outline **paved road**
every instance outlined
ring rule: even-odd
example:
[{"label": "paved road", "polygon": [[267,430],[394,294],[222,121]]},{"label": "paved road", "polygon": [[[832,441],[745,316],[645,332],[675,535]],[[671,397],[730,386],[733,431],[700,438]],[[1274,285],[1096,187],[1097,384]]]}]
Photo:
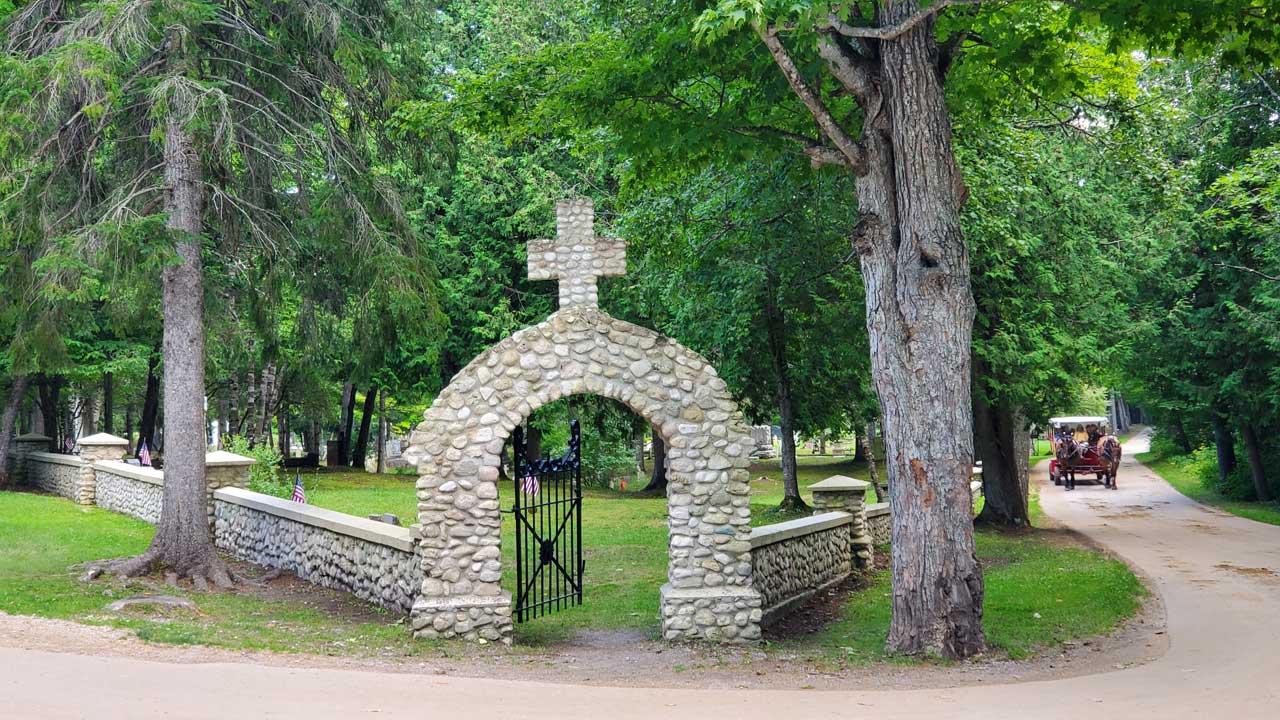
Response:
[{"label": "paved road", "polygon": [[306,718],[310,720],[361,718],[604,718],[614,720],[695,716],[736,720],[822,718],[980,718],[984,720],[1050,718],[1085,720],[1156,718],[1243,719],[1280,717],[1280,529],[1226,515],[1192,503],[1129,457],[1146,446],[1141,437],[1128,445],[1118,492],[1085,485],[1070,493],[1048,486],[1041,495],[1045,512],[1119,553],[1150,576],[1166,605],[1171,648],[1160,660],[1135,668],[1061,680],[934,690],[852,691],[663,690],[566,686],[536,683],[334,670],[310,670],[229,663],[170,665],[128,658],[67,655],[0,648],[0,718]]}]

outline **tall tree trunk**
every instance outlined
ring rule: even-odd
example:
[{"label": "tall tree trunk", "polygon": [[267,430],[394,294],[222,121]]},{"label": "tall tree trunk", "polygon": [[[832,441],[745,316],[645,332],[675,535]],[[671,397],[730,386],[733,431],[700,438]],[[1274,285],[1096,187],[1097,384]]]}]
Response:
[{"label": "tall tree trunk", "polygon": [[282,392],[279,400],[276,414],[278,445],[278,450],[282,458],[286,459],[290,458],[291,454],[290,428],[288,420],[288,407]]},{"label": "tall tree trunk", "polygon": [[856,462],[864,462],[867,460],[866,447],[868,440],[867,436],[863,432],[855,431],[855,447],[853,459]]},{"label": "tall tree trunk", "polygon": [[805,510],[809,508],[801,496],[798,484],[798,469],[796,456],[794,399],[787,362],[787,332],[785,318],[779,306],[780,278],[770,267],[766,272],[765,303],[765,314],[766,336],[775,382],[775,395],[778,406],[782,439],[780,461],[783,478],[784,496],[778,507],[783,510]]},{"label": "tall tree trunk", "polygon": [[367,453],[372,419],[376,405],[377,388],[370,388],[367,392],[363,407],[360,426],[356,441],[351,463],[353,467],[364,469]]},{"label": "tall tree trunk", "polygon": [[[1028,486],[1021,471],[1027,464],[1026,454],[1016,440],[1017,434],[1026,432],[1015,420],[1016,413],[1003,406],[990,406],[979,388],[975,387],[972,396],[973,418],[973,433],[977,458],[982,461],[982,475],[984,506],[976,521],[987,524],[1019,527],[1029,525]],[[973,367],[973,382],[976,387],[988,370],[981,360],[975,359]]]},{"label": "tall tree trunk", "polygon": [[1272,500],[1272,495],[1263,461],[1260,444],[1253,424],[1246,420],[1241,425],[1242,438],[1244,442],[1249,463],[1256,496],[1258,501],[1265,502]]},{"label": "tall tree trunk", "polygon": [[668,487],[666,453],[666,446],[656,428],[654,428],[652,435],[653,470],[649,482],[641,493],[648,495],[665,496]]},{"label": "tall tree trunk", "polygon": [[156,428],[158,411],[160,400],[160,379],[157,370],[161,356],[157,353],[153,353],[148,360],[148,372],[146,382],[144,398],[139,423],[138,442],[135,447],[135,453],[139,451],[144,441],[150,451],[156,451]]},{"label": "tall tree trunk", "polygon": [[163,304],[165,481],[163,487],[161,512],[150,548],[142,555],[116,568],[124,574],[144,573],[158,564],[176,575],[231,586],[230,574],[214,549],[207,519],[205,463],[204,362],[202,236],[203,191],[200,162],[193,132],[174,114],[167,119],[164,155],[165,204],[178,262],[166,266],[161,275]]},{"label": "tall tree trunk", "polygon": [[344,383],[341,401],[339,427],[337,436],[339,455],[337,459],[339,465],[349,465],[351,439],[351,429],[353,421],[355,397],[355,391],[354,384],[349,381]]},{"label": "tall tree trunk", "polygon": [[[970,347],[975,305],[970,289],[969,258],[958,215],[965,195],[954,154],[932,19],[879,44],[879,68],[878,111],[869,116],[863,137],[867,162],[855,181],[860,217],[853,233],[853,246],[859,251],[865,288],[873,376],[881,407],[892,520],[892,618],[886,645],[890,653],[933,653],[948,658],[969,657],[985,650],[982,622],[983,582],[974,547],[969,481],[973,455],[970,386]],[[896,25],[917,12],[919,2],[904,0],[884,5],[880,25]]]},{"label": "tall tree trunk", "polygon": [[257,400],[258,383],[255,372],[251,368],[246,375],[246,383],[247,399],[241,423],[244,429],[244,434],[250,446],[256,445],[257,439],[257,413],[258,409]]},{"label": "tall tree trunk", "polygon": [[268,363],[263,372],[261,378],[260,402],[257,416],[254,420],[257,424],[257,436],[270,445],[270,425],[273,406],[276,400],[277,377],[278,369],[274,363]]},{"label": "tall tree trunk", "polygon": [[874,446],[874,423],[870,422],[866,425],[866,435],[867,441],[865,452],[870,481],[876,492],[877,502],[888,502],[890,497],[887,479],[882,485],[878,471],[876,459],[876,452]]},{"label": "tall tree trunk", "polygon": [[1172,433],[1175,440],[1184,453],[1191,453],[1194,449],[1180,418],[1175,417],[1171,424]]},{"label": "tall tree trunk", "polygon": [[51,377],[42,375],[37,379],[37,387],[44,434],[50,438],[50,451],[60,451],[63,440],[59,419],[60,395],[63,379],[60,375]]},{"label": "tall tree trunk", "polygon": [[126,441],[127,452],[131,454],[135,447],[134,439],[133,435],[134,431],[133,416],[133,402],[126,402],[125,407],[125,418],[124,437]]},{"label": "tall tree trunk", "polygon": [[1235,449],[1234,438],[1224,416],[1215,410],[1212,417],[1212,424],[1218,467],[1218,481],[1219,487],[1225,486],[1228,476],[1236,470],[1237,460]]},{"label": "tall tree trunk", "polygon": [[80,433],[79,437],[86,437],[97,433],[97,413],[95,393],[90,392],[81,397],[80,408]]},{"label": "tall tree trunk", "polygon": [[526,458],[529,460],[539,459],[542,455],[542,430],[529,425],[526,430]]},{"label": "tall tree trunk", "polygon": [[227,426],[224,430],[224,435],[238,435],[240,432],[238,421],[239,421],[239,407],[238,409],[240,391],[239,382],[234,371],[229,376],[228,381],[227,404],[227,417],[228,419]]},{"label": "tall tree trunk", "polygon": [[102,431],[106,433],[114,433],[114,389],[113,374],[110,372],[105,372],[103,376],[102,424]]},{"label": "tall tree trunk", "polygon": [[385,472],[386,468],[385,460],[386,446],[388,440],[387,433],[386,409],[385,400],[386,398],[385,389],[381,389],[378,393],[378,429],[377,438],[376,473],[381,474]]},{"label": "tall tree trunk", "polygon": [[13,437],[18,411],[22,404],[24,399],[29,380],[27,375],[19,375],[14,378],[4,405],[3,413],[0,417],[0,489],[8,488],[11,484],[11,479],[7,469],[9,448]]},{"label": "tall tree trunk", "polygon": [[633,440],[635,444],[634,450],[637,478],[646,472],[645,461],[646,456],[645,447],[645,430],[643,424],[638,423],[633,426]]}]

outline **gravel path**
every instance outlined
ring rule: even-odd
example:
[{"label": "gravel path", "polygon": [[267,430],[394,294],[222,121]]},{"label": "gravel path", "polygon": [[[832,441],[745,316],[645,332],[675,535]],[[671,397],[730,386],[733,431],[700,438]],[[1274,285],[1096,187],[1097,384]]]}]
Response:
[{"label": "gravel path", "polygon": [[[129,639],[124,632],[0,615],[0,717],[9,718],[410,718],[642,718],[704,716],[748,720],[754,718],[1041,718],[1274,718],[1280,700],[1280,527],[1255,523],[1192,503],[1130,457],[1146,448],[1144,436],[1129,442],[1117,492],[1086,484],[1069,493],[1045,484],[1045,467],[1036,468],[1046,514],[1117,553],[1149,577],[1167,613],[1168,649],[1140,632],[1127,645],[1029,665],[980,663],[930,674],[899,673],[902,683],[854,675],[798,691],[792,677],[779,684],[737,683],[729,670],[667,688],[609,686],[606,672],[582,686],[496,677],[457,677],[458,666],[381,667],[311,658],[248,655],[207,649],[157,648]],[[484,673],[485,663],[478,661],[460,672]],[[499,676],[512,675],[509,665],[491,666]],[[824,689],[841,687],[897,687],[878,690]]]}]

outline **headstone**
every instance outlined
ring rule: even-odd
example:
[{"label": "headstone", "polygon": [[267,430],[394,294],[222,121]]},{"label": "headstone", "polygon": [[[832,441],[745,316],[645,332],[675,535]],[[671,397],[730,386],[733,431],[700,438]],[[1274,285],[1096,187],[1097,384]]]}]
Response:
[{"label": "headstone", "polygon": [[385,513],[381,514],[373,514],[368,516],[368,519],[396,526],[401,526],[401,523],[397,515],[389,513]]},{"label": "headstone", "polygon": [[754,459],[764,459],[776,457],[777,453],[772,442],[772,431],[770,426],[766,425],[751,427],[751,435],[754,442],[754,447],[751,456]]}]

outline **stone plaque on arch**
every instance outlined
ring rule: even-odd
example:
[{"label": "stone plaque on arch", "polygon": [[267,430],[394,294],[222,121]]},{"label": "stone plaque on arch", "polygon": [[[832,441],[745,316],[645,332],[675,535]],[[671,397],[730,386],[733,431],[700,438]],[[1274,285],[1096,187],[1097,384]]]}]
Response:
[{"label": "stone plaque on arch", "polygon": [[512,633],[512,595],[503,585],[500,540],[502,499],[498,486],[500,455],[513,430],[542,405],[574,394],[596,394],[622,402],[657,429],[668,448],[668,577],[659,594],[664,638],[749,641],[760,638],[760,597],[751,584],[749,462],[755,444],[723,380],[702,356],[655,331],[616,319],[598,309],[597,278],[625,273],[625,242],[595,237],[592,201],[581,199],[557,203],[557,238],[529,243],[529,277],[560,282],[560,308],[541,323],[519,331],[482,353],[450,380],[412,434],[406,457],[417,461],[423,587],[412,611],[412,630],[421,637],[511,642]]}]

